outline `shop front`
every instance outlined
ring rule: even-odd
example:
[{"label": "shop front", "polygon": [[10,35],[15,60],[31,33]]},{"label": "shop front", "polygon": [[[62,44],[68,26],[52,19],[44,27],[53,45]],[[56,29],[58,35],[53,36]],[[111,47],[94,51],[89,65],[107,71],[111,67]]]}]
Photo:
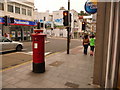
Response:
[{"label": "shop front", "polygon": [[1,18],[2,22],[1,24],[2,28],[2,35],[4,35],[4,33],[7,33],[11,40],[18,41],[30,41],[31,39],[31,34],[33,31],[33,27],[34,29],[35,22],[31,21],[16,19],[14,19],[14,23],[8,23],[8,26],[6,26],[5,27],[3,18]]},{"label": "shop front", "polygon": [[16,27],[16,25],[12,25],[10,28],[11,39],[17,41],[27,41],[31,40],[31,34],[33,31],[33,27],[31,26],[21,26],[17,25]]}]

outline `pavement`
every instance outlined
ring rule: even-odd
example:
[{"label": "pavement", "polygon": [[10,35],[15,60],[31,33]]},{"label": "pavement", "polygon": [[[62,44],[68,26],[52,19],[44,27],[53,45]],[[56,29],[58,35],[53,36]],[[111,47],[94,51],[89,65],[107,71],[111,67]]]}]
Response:
[{"label": "pavement", "polygon": [[29,61],[25,63],[11,67],[12,68],[3,69],[2,74],[2,88],[97,88],[99,87],[92,84],[93,78],[93,72],[94,60],[94,56],[87,55],[83,55],[83,47],[81,46],[79,46],[70,50],[70,54],[69,55],[64,52],[59,52],[48,55],[45,58],[45,70],[47,70],[43,73],[36,73],[32,72],[32,61]]}]

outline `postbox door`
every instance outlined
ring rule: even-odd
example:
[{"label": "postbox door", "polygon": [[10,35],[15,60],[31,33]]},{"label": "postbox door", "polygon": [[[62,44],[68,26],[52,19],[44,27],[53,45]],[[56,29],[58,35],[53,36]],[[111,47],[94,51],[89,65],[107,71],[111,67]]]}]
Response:
[{"label": "postbox door", "polygon": [[36,41],[33,42],[33,62],[36,63],[40,63],[44,62],[44,38],[37,38]]}]

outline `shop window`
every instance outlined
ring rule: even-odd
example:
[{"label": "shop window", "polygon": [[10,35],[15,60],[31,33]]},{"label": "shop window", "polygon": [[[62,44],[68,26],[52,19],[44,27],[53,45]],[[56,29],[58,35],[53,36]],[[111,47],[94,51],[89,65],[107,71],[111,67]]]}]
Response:
[{"label": "shop window", "polygon": [[0,10],[4,10],[4,4],[2,3],[0,3]]},{"label": "shop window", "polygon": [[20,13],[20,8],[19,7],[15,7],[15,13],[21,14]]},{"label": "shop window", "polygon": [[13,6],[12,5],[8,5],[8,12],[13,12]]},{"label": "shop window", "polygon": [[25,15],[26,15],[26,9],[23,9],[22,7],[22,14]]},{"label": "shop window", "polygon": [[32,16],[32,11],[30,10],[28,10],[27,14],[28,12],[28,16]]}]

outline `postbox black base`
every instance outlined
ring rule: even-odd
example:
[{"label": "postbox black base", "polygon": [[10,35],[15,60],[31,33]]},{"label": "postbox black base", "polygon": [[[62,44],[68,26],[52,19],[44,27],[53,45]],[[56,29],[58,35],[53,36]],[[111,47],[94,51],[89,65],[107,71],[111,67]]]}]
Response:
[{"label": "postbox black base", "polygon": [[33,72],[38,73],[44,73],[45,71],[45,62],[41,63],[34,63],[33,61]]}]

